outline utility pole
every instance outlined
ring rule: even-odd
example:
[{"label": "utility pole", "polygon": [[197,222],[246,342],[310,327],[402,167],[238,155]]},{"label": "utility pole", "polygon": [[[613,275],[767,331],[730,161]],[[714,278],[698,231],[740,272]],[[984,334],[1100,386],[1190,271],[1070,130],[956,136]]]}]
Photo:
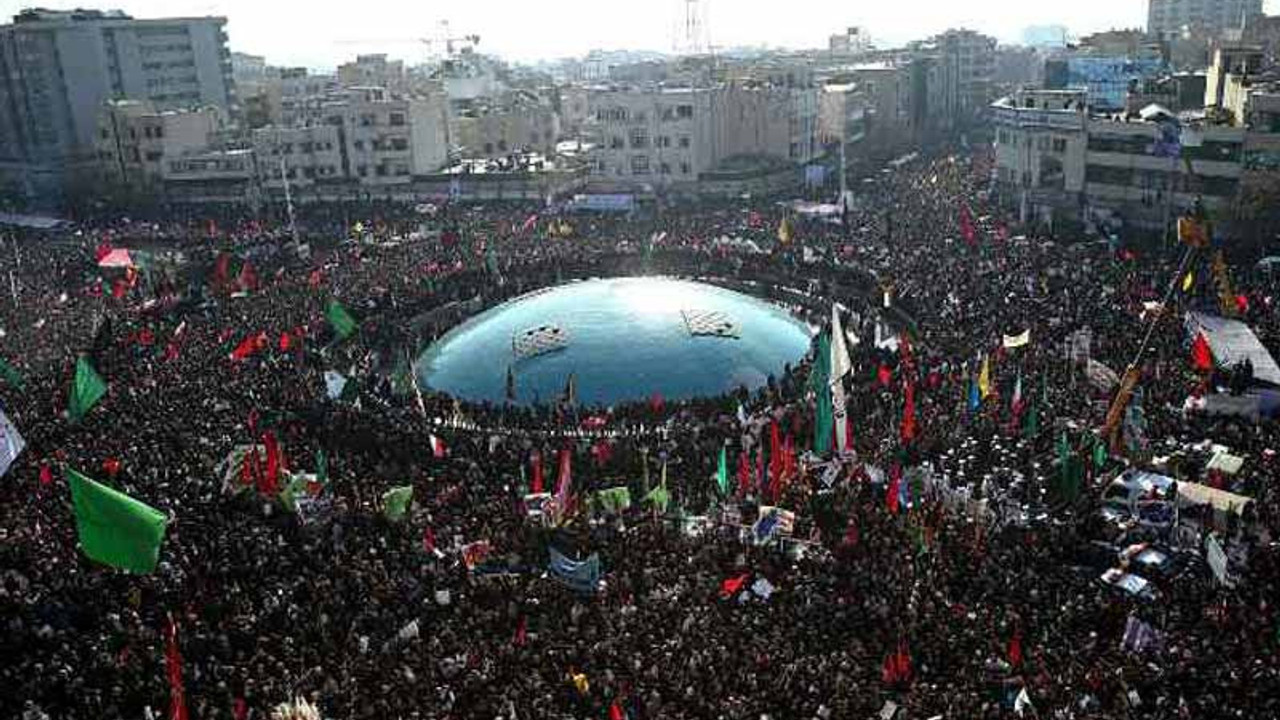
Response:
[{"label": "utility pole", "polygon": [[290,185],[287,177],[285,160],[282,157],[280,161],[280,169],[285,195],[287,215],[289,221],[290,231],[295,251],[300,247],[296,226],[294,210],[291,199]]}]

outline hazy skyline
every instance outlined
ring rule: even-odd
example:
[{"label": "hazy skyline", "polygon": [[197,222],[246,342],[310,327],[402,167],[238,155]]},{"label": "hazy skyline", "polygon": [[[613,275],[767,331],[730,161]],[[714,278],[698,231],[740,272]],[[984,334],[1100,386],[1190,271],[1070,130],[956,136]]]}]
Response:
[{"label": "hazy skyline", "polygon": [[[266,56],[270,64],[330,68],[358,53],[383,52],[414,65],[427,57],[427,48],[415,38],[440,37],[440,20],[449,19],[453,36],[479,34],[481,51],[520,61],[580,56],[593,49],[613,49],[671,51],[683,26],[684,0],[658,0],[654,3],[622,4],[583,0],[478,0],[453,4],[368,0],[348,6],[277,0],[120,0],[97,5],[87,0],[0,0],[0,15],[6,23],[23,7],[122,9],[136,17],[226,15],[231,50]],[[846,0],[704,0],[708,38],[714,46],[825,47],[828,36],[854,24],[865,28],[879,47],[893,46],[962,25],[997,37],[1003,42],[1017,42],[1028,25],[1061,24],[1077,35],[1105,29],[1144,27],[1147,0],[1083,0],[1051,6],[1017,0],[911,0],[905,3],[853,3]],[[1280,0],[1266,0],[1266,11],[1275,12]]]}]

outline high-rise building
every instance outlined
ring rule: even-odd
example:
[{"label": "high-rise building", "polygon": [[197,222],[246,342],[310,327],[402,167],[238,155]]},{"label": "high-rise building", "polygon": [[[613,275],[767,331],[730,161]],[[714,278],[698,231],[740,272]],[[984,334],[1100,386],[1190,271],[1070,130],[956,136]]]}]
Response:
[{"label": "high-rise building", "polygon": [[158,111],[213,107],[234,115],[236,102],[224,17],[135,19],[119,11],[76,10],[72,11],[26,10],[14,17],[12,24],[0,26],[0,183],[14,179],[30,195],[54,192],[84,163],[94,161],[100,111],[108,100],[135,100],[147,102]]},{"label": "high-rise building", "polygon": [[1255,16],[1262,14],[1262,0],[1149,0],[1147,30],[1151,34],[1167,39],[1188,32],[1197,32],[1219,37],[1224,31],[1243,29],[1248,21]]}]

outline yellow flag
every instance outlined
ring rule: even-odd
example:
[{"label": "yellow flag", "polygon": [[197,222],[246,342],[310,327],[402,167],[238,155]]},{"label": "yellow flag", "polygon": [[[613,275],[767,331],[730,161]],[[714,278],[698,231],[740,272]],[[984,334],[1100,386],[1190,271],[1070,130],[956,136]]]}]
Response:
[{"label": "yellow flag", "polygon": [[574,673],[570,675],[572,681],[579,694],[584,696],[588,694],[590,687],[588,679],[586,675],[582,673]]},{"label": "yellow flag", "polygon": [[990,360],[989,356],[984,356],[978,380],[978,384],[981,398],[985,400],[991,393],[992,386],[991,381],[991,377]]},{"label": "yellow flag", "polygon": [[793,233],[790,218],[788,217],[784,217],[779,226],[778,233],[778,238],[781,244],[788,244],[791,242]]},{"label": "yellow flag", "polygon": [[1182,284],[1182,288],[1183,292],[1189,292],[1194,284],[1194,275],[1192,272],[1188,272],[1184,277]]}]

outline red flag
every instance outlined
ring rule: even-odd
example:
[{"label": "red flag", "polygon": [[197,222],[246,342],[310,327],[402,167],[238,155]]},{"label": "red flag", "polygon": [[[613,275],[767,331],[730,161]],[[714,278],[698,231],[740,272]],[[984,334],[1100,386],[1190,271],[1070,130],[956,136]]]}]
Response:
[{"label": "red flag", "polygon": [[292,338],[289,332],[285,331],[280,336],[278,343],[278,347],[281,352],[286,352],[290,351]]},{"label": "red flag", "polygon": [[960,208],[960,226],[962,237],[967,244],[972,245],[976,245],[976,230],[974,226],[972,216],[968,207],[962,204]]},{"label": "red flag", "polygon": [[42,485],[50,485],[53,481],[53,475],[51,467],[46,463],[42,463],[40,467],[39,476],[39,480]]},{"label": "red flag", "polygon": [[95,252],[95,262],[100,262],[112,252],[113,247],[110,241],[105,239],[100,241]]},{"label": "red flag", "polygon": [[322,285],[323,279],[323,275],[321,269],[315,269],[310,274],[308,280],[309,286],[313,289],[317,289]]},{"label": "red flag", "polygon": [[619,704],[618,700],[616,699],[611,702],[609,713],[609,720],[626,720],[626,715]]},{"label": "red flag", "polygon": [[541,453],[535,449],[531,454],[530,461],[532,468],[532,476],[531,493],[538,494],[543,492],[544,483]]},{"label": "red flag", "polygon": [[856,518],[851,512],[844,537],[842,541],[842,545],[848,547],[854,547],[858,544],[859,538],[859,533]]},{"label": "red flag", "polygon": [[721,584],[720,595],[722,599],[728,599],[737,595],[741,590],[750,575],[749,573],[744,573],[736,577],[725,579]]},{"label": "red flag", "polygon": [[521,616],[518,621],[517,627],[513,639],[513,644],[518,647],[523,647],[527,642],[527,619],[525,616]]},{"label": "red flag", "polygon": [[429,554],[434,553],[436,546],[436,541],[434,532],[432,526],[428,526],[424,529],[423,538],[423,550]]},{"label": "red flag", "polygon": [[909,683],[911,679],[912,673],[911,660],[909,650],[905,639],[900,641],[894,662],[897,681],[901,683]]},{"label": "red flag", "polygon": [[651,397],[650,402],[650,407],[653,413],[657,414],[661,414],[665,407],[665,401],[661,392],[655,391]]},{"label": "red flag", "polygon": [[886,685],[894,685],[898,683],[896,657],[894,654],[887,654],[884,659],[882,667],[882,682]]},{"label": "red flag", "polygon": [[112,284],[111,292],[113,297],[117,300],[122,300],[127,294],[129,288],[126,280],[122,278],[117,278]]},{"label": "red flag", "polygon": [[1012,667],[1017,668],[1021,666],[1023,658],[1022,647],[1022,636],[1021,631],[1016,631],[1009,641],[1007,653],[1009,662]]},{"label": "red flag", "polygon": [[246,702],[242,697],[237,697],[233,702],[233,712],[234,720],[247,720],[248,716],[248,707]]},{"label": "red flag", "polygon": [[901,471],[898,465],[894,464],[890,471],[890,479],[886,495],[886,503],[888,508],[891,513],[896,515],[899,511],[899,501],[901,477]]},{"label": "red flag", "polygon": [[884,387],[889,387],[892,380],[892,375],[891,371],[887,365],[881,364],[879,367],[877,375],[877,379],[880,385]]},{"label": "red flag", "polygon": [[109,477],[113,479],[117,476],[122,466],[122,464],[120,460],[114,457],[108,457],[103,463],[103,472]]},{"label": "red flag", "polygon": [[259,282],[256,272],[250,262],[245,261],[241,267],[240,273],[237,279],[237,283],[242,291],[248,291],[257,289]]},{"label": "red flag", "polygon": [[166,346],[163,357],[166,362],[171,362],[175,360],[179,357],[179,352],[178,347],[175,343],[171,342],[166,344]]},{"label": "red flag", "polygon": [[903,445],[908,444],[916,438],[917,429],[914,382],[908,377],[905,386],[905,394],[903,414],[901,425],[901,438]]},{"label": "red flag", "polygon": [[274,432],[268,430],[262,438],[266,449],[266,470],[259,484],[259,491],[266,495],[274,495],[278,491],[280,470],[282,465],[280,451]]},{"label": "red flag", "polygon": [[560,452],[560,464],[555,496],[557,510],[562,513],[567,512],[572,491],[571,453],[567,448]]},{"label": "red flag", "polygon": [[257,446],[255,445],[243,458],[241,466],[241,484],[247,486],[252,485],[256,483],[260,472]]},{"label": "red flag", "polygon": [[267,344],[267,339],[265,331],[256,334],[247,336],[241,342],[230,354],[231,360],[241,361],[252,355]]},{"label": "red flag", "polygon": [[166,651],[165,656],[166,672],[170,686],[171,702],[169,720],[187,720],[187,712],[184,695],[181,661],[177,638],[177,625],[170,614],[165,632],[166,640]]},{"label": "red flag", "polygon": [[772,420],[770,430],[770,461],[769,465],[770,489],[770,495],[776,499],[776,495],[779,488],[778,484],[782,475],[784,459],[779,428],[776,420]]},{"label": "red flag", "polygon": [[1197,371],[1204,372],[1212,371],[1214,364],[1213,355],[1206,338],[1203,334],[1198,332],[1193,343],[1192,352],[1192,362],[1193,366]]}]

